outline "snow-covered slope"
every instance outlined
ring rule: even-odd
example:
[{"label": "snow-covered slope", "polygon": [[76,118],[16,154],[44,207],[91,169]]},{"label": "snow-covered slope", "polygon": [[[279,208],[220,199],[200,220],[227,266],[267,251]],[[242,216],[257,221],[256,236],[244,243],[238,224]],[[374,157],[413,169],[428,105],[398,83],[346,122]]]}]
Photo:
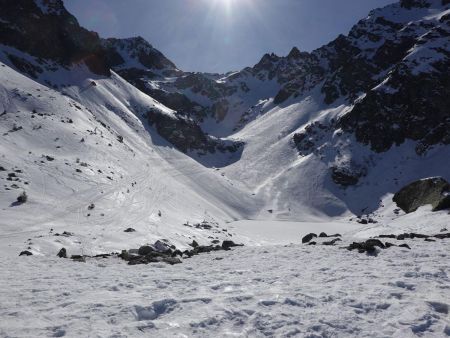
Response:
[{"label": "snow-covered slope", "polygon": [[[381,214],[395,192],[410,181],[430,176],[441,176],[450,180],[448,169],[450,160],[447,134],[448,112],[445,107],[445,82],[448,76],[443,67],[448,63],[448,3],[433,0],[417,3],[400,2],[375,11],[354,27],[350,33],[311,53],[302,53],[295,47],[287,57],[266,54],[255,67],[224,75],[181,72],[163,55],[141,38],[101,40],[98,36],[83,29],[58,1],[51,2],[53,10],[45,10],[50,3],[23,0],[22,17],[13,3],[5,3],[1,25],[1,68],[2,154],[4,189],[1,194],[6,232],[12,234],[34,229],[38,231],[76,227],[96,238],[95,250],[116,249],[123,239],[141,243],[160,236],[186,245],[191,229],[183,224],[205,220],[220,223],[236,219],[326,220],[375,213]],[[26,29],[29,21],[46,29],[63,46],[50,53],[33,39],[48,39]],[[414,82],[422,79],[425,83],[441,85],[438,90],[417,92],[421,105],[394,101],[417,88]],[[29,193],[29,202],[19,206],[11,206],[22,189]],[[122,233],[128,226],[145,232],[147,237]],[[423,130],[439,121],[439,126],[426,135]],[[110,236],[112,230],[118,235],[108,241],[97,236]],[[66,32],[63,38],[57,37],[58,28]],[[8,33],[20,38],[20,43],[10,38]],[[202,239],[215,235],[200,233]],[[385,142],[378,142],[384,130]],[[105,71],[109,66],[119,73]],[[93,210],[86,209],[92,203],[96,204]],[[153,95],[171,109],[148,95]]]}]

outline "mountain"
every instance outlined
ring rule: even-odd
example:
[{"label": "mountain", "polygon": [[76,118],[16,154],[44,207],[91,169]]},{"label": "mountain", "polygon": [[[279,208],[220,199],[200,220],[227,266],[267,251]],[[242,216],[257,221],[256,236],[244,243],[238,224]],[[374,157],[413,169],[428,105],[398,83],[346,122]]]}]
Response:
[{"label": "mountain", "polygon": [[1,337],[179,336],[206,337],[248,336],[253,337],[449,337],[448,269],[450,184],[449,106],[450,0],[405,0],[373,11],[344,35],[309,53],[294,47],[286,57],[267,53],[255,66],[224,74],[184,72],[143,38],[104,38],[81,27],[60,0],[0,0],[0,270]]},{"label": "mountain", "polygon": [[[352,216],[391,217],[391,197],[405,184],[424,177],[440,176],[448,180],[449,149],[448,78],[449,52],[449,2],[440,0],[402,1],[373,11],[353,27],[350,32],[311,52],[303,52],[295,48],[286,56],[267,54],[255,65],[236,72],[217,74],[184,72],[142,37],[125,39],[103,38],[81,27],[59,0],[23,0],[15,2],[3,1],[0,16],[1,105],[4,190],[1,195],[6,222],[11,225],[19,218],[26,228],[35,222],[33,214],[41,214],[36,223],[51,227],[79,224],[117,231],[126,225],[148,230],[155,239],[161,234],[181,244],[194,236],[185,221],[196,223],[206,219],[220,224],[237,219],[312,220],[347,219]],[[18,207],[9,207],[22,190],[29,192],[30,202]],[[121,233],[111,250],[123,241]],[[96,212],[85,211],[94,202]],[[131,241],[140,241],[137,233]]]}]

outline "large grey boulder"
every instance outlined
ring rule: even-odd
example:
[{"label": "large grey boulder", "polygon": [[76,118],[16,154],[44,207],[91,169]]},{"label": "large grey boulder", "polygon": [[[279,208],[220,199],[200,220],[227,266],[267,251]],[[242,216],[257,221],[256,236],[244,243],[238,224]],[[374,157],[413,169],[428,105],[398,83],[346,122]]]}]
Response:
[{"label": "large grey boulder", "polygon": [[450,208],[450,185],[446,180],[441,177],[434,177],[432,178],[428,178],[413,182],[403,188],[393,196],[393,200],[401,209],[407,213],[415,212],[419,207],[431,204],[434,211]]}]

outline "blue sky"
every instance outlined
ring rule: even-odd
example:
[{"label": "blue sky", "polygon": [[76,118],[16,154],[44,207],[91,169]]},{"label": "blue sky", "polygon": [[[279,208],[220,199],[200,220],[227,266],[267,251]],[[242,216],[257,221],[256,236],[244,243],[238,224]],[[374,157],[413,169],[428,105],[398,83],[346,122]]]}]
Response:
[{"label": "blue sky", "polygon": [[125,0],[64,0],[65,4],[69,11],[76,16],[84,27],[99,32],[102,37],[121,37],[142,36],[184,70],[193,71],[223,72],[240,69],[255,64],[266,52],[273,52],[279,55],[286,55],[294,45],[303,51],[310,51],[332,40],[340,33],[346,34],[354,23],[368,14],[370,10],[396,1],[392,0]]}]

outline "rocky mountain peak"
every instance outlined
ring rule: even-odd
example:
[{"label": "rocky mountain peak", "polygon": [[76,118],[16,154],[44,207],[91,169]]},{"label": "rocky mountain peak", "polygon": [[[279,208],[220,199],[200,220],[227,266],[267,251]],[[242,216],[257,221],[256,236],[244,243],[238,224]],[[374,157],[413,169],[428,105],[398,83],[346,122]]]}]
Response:
[{"label": "rocky mountain peak", "polygon": [[[100,39],[97,33],[89,31],[81,27],[75,17],[68,12],[60,0],[20,0],[14,1],[0,0],[0,41],[4,44],[39,58],[51,60],[65,66],[82,63],[86,64],[92,72],[96,74],[109,76],[110,72],[100,43]],[[33,68],[33,65],[24,65],[25,60],[15,57],[10,58],[17,68],[22,69]]]}]

